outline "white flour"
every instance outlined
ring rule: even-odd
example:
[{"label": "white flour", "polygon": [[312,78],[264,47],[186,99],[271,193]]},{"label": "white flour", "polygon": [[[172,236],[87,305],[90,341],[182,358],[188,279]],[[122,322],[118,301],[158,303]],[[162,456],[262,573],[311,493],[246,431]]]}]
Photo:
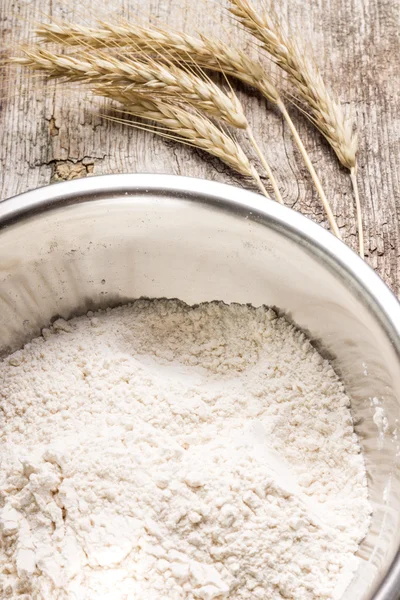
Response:
[{"label": "white flour", "polygon": [[177,301],[139,301],[127,306],[70,321],[57,321],[51,329],[0,364],[1,400],[0,553],[0,598],[43,600],[174,600],[211,599],[317,600],[340,597],[357,566],[356,550],[368,528],[370,510],[363,459],[354,433],[348,399],[335,373],[296,329],[267,309],[212,303],[192,309]]}]

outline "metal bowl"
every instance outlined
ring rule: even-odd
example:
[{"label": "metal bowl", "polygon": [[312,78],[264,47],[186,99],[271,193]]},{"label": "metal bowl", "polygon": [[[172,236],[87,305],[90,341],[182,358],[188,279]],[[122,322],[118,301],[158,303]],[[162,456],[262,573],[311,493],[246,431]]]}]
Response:
[{"label": "metal bowl", "polygon": [[[332,360],[352,399],[352,411],[367,463],[370,495],[374,510],[371,531],[360,548],[361,566],[344,598],[348,600],[394,600],[400,598],[400,510],[399,445],[397,441],[400,395],[400,305],[381,279],[347,247],[319,226],[295,212],[247,191],[207,181],[162,175],[114,175],[67,182],[29,192],[0,203],[0,350],[3,354],[19,347],[57,316],[68,317],[100,306],[113,305],[142,296],[178,298],[190,304],[213,300],[274,306],[307,333],[321,352]],[[378,400],[389,420],[386,433],[375,425],[373,397]]]}]

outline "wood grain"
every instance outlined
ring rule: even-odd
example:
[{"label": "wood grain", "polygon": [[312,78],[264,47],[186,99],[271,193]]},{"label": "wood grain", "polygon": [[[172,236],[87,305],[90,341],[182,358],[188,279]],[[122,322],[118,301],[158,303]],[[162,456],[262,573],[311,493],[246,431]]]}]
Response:
[{"label": "wood grain", "polygon": [[[311,44],[326,81],[344,103],[352,103],[355,109],[360,136],[359,179],[365,226],[367,260],[398,295],[400,291],[400,199],[399,179],[400,157],[400,97],[398,84],[400,5],[397,0],[312,0],[306,3],[301,0],[280,0],[278,7],[280,12]],[[150,172],[182,174],[228,182],[243,186],[244,182],[218,161],[201,152],[162,140],[148,133],[104,120],[100,114],[108,109],[103,102],[92,98],[77,88],[69,89],[28,76],[25,71],[0,70],[0,199],[55,181],[94,174],[126,172]],[[258,95],[238,85],[237,89],[257,138],[276,173],[286,203],[327,227],[322,208],[288,130],[277,113]],[[150,13],[173,27],[191,32],[195,30],[226,38],[229,34],[236,44],[253,52],[257,52],[247,35],[238,28],[232,29],[222,0],[121,0],[102,9],[102,17],[119,14],[146,22]],[[14,51],[19,43],[30,39],[34,22],[53,16],[88,24],[92,15],[99,15],[98,0],[86,0],[84,10],[79,0],[63,3],[53,0],[2,0],[0,7],[0,48],[3,58]],[[328,145],[294,108],[292,114],[333,206],[344,239],[351,247],[356,248],[355,212],[349,177],[339,165]]]}]

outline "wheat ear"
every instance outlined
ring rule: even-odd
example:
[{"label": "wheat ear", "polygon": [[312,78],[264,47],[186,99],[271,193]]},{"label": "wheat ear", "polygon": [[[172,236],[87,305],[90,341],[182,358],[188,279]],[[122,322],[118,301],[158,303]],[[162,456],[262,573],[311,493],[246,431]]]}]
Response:
[{"label": "wheat ear", "polygon": [[325,210],[332,229],[339,238],[339,230],[318,176],[292,120],[276,87],[261,65],[251,59],[243,52],[218,40],[213,40],[205,36],[196,37],[158,27],[144,27],[134,23],[123,21],[116,24],[99,21],[98,29],[67,23],[53,23],[40,25],[35,32],[46,42],[60,42],[68,46],[75,46],[80,44],[94,48],[112,47],[117,48],[123,46],[139,51],[153,52],[160,56],[167,56],[169,60],[174,60],[179,63],[188,63],[194,66],[223,73],[236,78],[248,85],[256,88],[272,103],[278,107],[287,122],[293,136],[312,178]]},{"label": "wheat ear", "polygon": [[131,90],[151,99],[161,100],[165,99],[181,103],[187,103],[195,109],[204,112],[210,116],[224,121],[230,125],[245,130],[272,184],[277,200],[284,204],[278,185],[271,169],[255,140],[238,98],[233,93],[225,94],[216,84],[195,74],[189,70],[182,69],[174,65],[157,62],[150,57],[120,59],[116,57],[97,50],[95,54],[85,51],[78,57],[55,53],[37,46],[21,47],[25,57],[13,57],[9,61],[35,69],[47,72],[50,77],[60,77],[70,81],[82,81],[88,83],[110,83],[118,86],[123,90]]},{"label": "wheat ear", "polygon": [[154,101],[143,97],[129,90],[122,90],[118,87],[107,85],[99,85],[91,89],[94,94],[106,97],[116,101],[123,105],[127,113],[148,121],[156,122],[158,127],[150,129],[159,135],[183,142],[203,150],[220,159],[234,170],[243,175],[254,179],[264,194],[269,197],[257,172],[238,143],[234,139],[224,132],[207,118],[200,114],[191,112],[165,101]]},{"label": "wheat ear", "polygon": [[196,109],[206,112],[209,116],[222,120],[236,128],[247,129],[248,123],[241,106],[235,95],[227,95],[213,82],[205,80],[194,74],[172,65],[167,65],[151,60],[140,60],[133,58],[121,59],[97,50],[95,54],[83,51],[79,57],[55,53],[37,46],[22,47],[25,56],[21,58],[11,58],[12,62],[27,66],[33,69],[45,71],[52,77],[63,77],[69,80],[90,82],[95,79],[133,88],[143,94],[162,96],[173,96],[178,100],[186,102]]},{"label": "wheat ear", "polygon": [[[177,105],[173,105],[161,100],[153,101],[146,94],[142,97],[127,86],[126,81],[118,72],[111,73],[103,66],[100,71],[93,67],[93,61],[83,61],[71,56],[57,55],[38,48],[33,47],[24,49],[25,57],[10,58],[12,63],[28,66],[36,70],[44,71],[52,77],[59,77],[71,81],[84,81],[90,85],[94,93],[118,100],[126,106],[138,116],[152,121],[156,121],[172,134],[173,139],[180,141],[186,140],[186,143],[199,148],[219,158],[236,171],[245,176],[253,178],[264,195],[270,198],[256,170],[251,164],[239,144],[203,115],[199,113],[194,114]],[[157,134],[161,132],[154,130]]]},{"label": "wheat ear", "polygon": [[144,27],[132,22],[108,23],[100,21],[98,29],[67,23],[57,23],[41,24],[36,30],[36,34],[43,40],[47,42],[57,42],[69,46],[81,45],[93,48],[113,48],[130,47],[135,51],[144,51],[156,53],[160,57],[165,56],[169,59],[181,63],[189,63],[196,66],[223,73],[241,80],[245,83],[256,88],[273,103],[277,103],[279,98],[278,90],[267,77],[261,65],[247,57],[245,53],[228,45],[221,41],[213,40],[202,35],[196,37],[158,27]]},{"label": "wheat ear", "polygon": [[249,32],[261,42],[264,49],[272,56],[275,61],[288,75],[291,82],[297,91],[299,97],[308,107],[311,113],[311,119],[330,144],[342,165],[350,171],[355,197],[359,238],[359,256],[364,257],[364,240],[362,222],[362,216],[357,181],[357,160],[356,156],[358,144],[352,121],[345,113],[342,107],[332,96],[326,87],[319,71],[314,61],[310,60],[294,39],[285,32],[279,19],[273,10],[257,12],[249,0],[230,0],[231,5],[230,11],[242,24]]}]

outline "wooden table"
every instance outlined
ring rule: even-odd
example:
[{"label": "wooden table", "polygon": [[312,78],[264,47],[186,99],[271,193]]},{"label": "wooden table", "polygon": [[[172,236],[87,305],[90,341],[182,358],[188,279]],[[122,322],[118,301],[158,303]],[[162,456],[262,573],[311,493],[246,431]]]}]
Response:
[{"label": "wooden table", "polygon": [[[280,0],[277,6],[281,14],[311,42],[325,80],[345,104],[350,103],[354,106],[360,135],[359,179],[365,227],[367,260],[396,292],[400,292],[400,253],[399,134],[400,94],[397,79],[400,57],[398,0]],[[57,181],[96,174],[126,172],[150,172],[182,174],[227,182],[242,186],[249,185],[222,164],[199,151],[170,142],[166,142],[149,133],[104,120],[100,114],[107,109],[102,101],[91,98],[83,91],[44,82],[21,71],[4,71],[0,70],[0,199]],[[287,128],[278,114],[256,93],[235,84],[235,88],[244,105],[255,134],[276,174],[286,204],[326,226],[323,210]],[[150,13],[174,28],[226,37],[230,20],[221,0],[115,0],[106,10],[146,22]],[[49,15],[87,24],[93,15],[106,17],[107,13],[97,0],[68,0],[2,0],[0,8],[0,38],[6,55],[14,53],[17,44],[28,39],[36,20],[44,19]],[[356,249],[355,211],[349,176],[339,165],[328,145],[293,107],[291,112],[331,202],[345,241]],[[254,52],[254,47],[245,33],[236,27],[229,34],[235,44]]]}]

